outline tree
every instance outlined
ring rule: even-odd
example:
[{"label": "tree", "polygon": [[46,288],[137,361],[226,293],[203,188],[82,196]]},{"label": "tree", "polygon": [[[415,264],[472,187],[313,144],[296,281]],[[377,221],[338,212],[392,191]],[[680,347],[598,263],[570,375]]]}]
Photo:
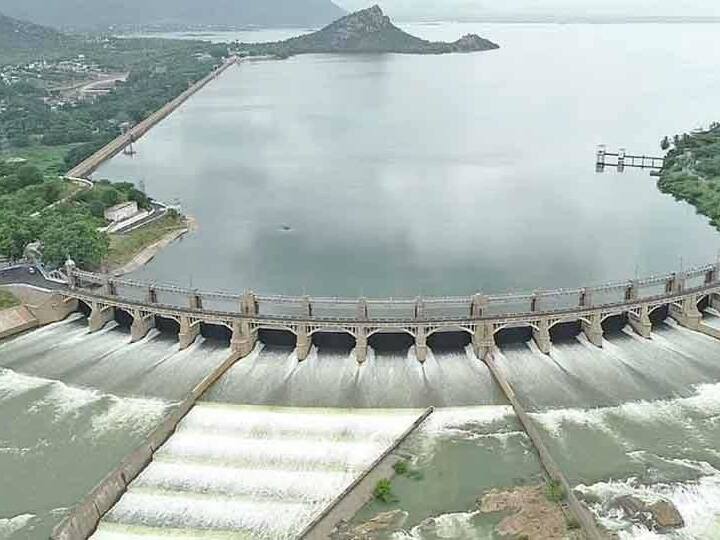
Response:
[{"label": "tree", "polygon": [[9,212],[2,212],[0,215],[0,253],[3,255],[12,259],[17,259],[23,256],[26,246],[36,239],[34,227],[31,218],[25,218]]},{"label": "tree", "polygon": [[107,254],[109,246],[109,240],[106,234],[99,232],[93,222],[78,216],[63,216],[52,220],[46,227],[40,238],[42,245],[43,260],[47,264],[54,266],[61,266],[68,256],[73,259],[78,265],[91,268],[97,268]]},{"label": "tree", "polygon": [[36,167],[32,165],[24,165],[19,167],[16,173],[21,188],[42,183],[44,179],[42,172]]},{"label": "tree", "polygon": [[667,151],[669,149],[670,145],[670,141],[668,137],[666,136],[662,139],[661,144],[661,148],[663,151]]}]

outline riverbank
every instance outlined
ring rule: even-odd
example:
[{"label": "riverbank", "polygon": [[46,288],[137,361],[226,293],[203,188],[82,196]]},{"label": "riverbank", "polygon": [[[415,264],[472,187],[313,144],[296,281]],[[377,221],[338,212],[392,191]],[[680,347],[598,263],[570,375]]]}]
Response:
[{"label": "riverbank", "polygon": [[120,276],[134,272],[152,260],[160,251],[189,233],[197,230],[197,223],[193,218],[174,214],[168,214],[160,219],[126,234],[119,234],[110,236],[110,247],[105,262],[109,272],[116,276]]},{"label": "riverbank", "polygon": [[699,131],[674,137],[673,146],[666,155],[664,168],[658,181],[658,188],[664,193],[670,194],[677,200],[684,201],[694,206],[698,213],[708,217],[712,226],[720,230],[720,125],[714,124],[707,130]]}]

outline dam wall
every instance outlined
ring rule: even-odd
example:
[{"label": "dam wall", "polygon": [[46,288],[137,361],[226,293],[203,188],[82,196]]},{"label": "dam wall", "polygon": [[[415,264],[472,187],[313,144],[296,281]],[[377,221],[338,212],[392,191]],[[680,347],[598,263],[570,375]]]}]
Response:
[{"label": "dam wall", "polygon": [[82,179],[88,177],[103,163],[119,153],[132,142],[137,141],[156,125],[172,113],[197,92],[221,75],[227,69],[238,62],[238,57],[232,56],[226,60],[223,64],[205,77],[199,80],[178,96],[166,104],[160,109],[125,133],[113,140],[97,152],[68,172],[66,177]]}]

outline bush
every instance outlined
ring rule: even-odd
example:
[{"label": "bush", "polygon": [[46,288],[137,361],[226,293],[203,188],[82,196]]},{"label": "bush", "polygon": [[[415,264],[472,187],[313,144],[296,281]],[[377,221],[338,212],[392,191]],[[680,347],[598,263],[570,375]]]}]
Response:
[{"label": "bush", "polygon": [[548,485],[547,490],[547,498],[551,501],[557,503],[562,502],[566,497],[566,493],[564,488],[560,482],[556,480],[552,480]]},{"label": "bush", "polygon": [[397,500],[392,491],[392,487],[390,479],[380,479],[377,483],[374,489],[374,497],[384,503],[391,503]]},{"label": "bush", "polygon": [[566,520],[566,528],[569,530],[575,530],[580,529],[580,525],[578,521],[575,517],[571,516],[569,516]]},{"label": "bush", "polygon": [[404,475],[408,473],[410,468],[409,467],[408,462],[404,460],[403,460],[396,462],[393,466],[393,468],[396,474],[400,475]]}]

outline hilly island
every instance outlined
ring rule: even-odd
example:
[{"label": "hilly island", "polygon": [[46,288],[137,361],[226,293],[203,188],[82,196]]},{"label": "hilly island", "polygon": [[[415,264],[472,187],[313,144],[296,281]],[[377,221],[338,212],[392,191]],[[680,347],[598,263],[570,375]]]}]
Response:
[{"label": "hilly island", "polygon": [[410,35],[394,25],[378,5],[353,13],[343,17],[316,32],[276,42],[264,43],[242,43],[238,44],[240,50],[249,55],[269,55],[284,57],[302,54],[325,53],[391,53],[414,54],[442,54],[462,52],[472,52],[499,49],[498,45],[475,34],[466,35],[453,42],[433,42]]}]

